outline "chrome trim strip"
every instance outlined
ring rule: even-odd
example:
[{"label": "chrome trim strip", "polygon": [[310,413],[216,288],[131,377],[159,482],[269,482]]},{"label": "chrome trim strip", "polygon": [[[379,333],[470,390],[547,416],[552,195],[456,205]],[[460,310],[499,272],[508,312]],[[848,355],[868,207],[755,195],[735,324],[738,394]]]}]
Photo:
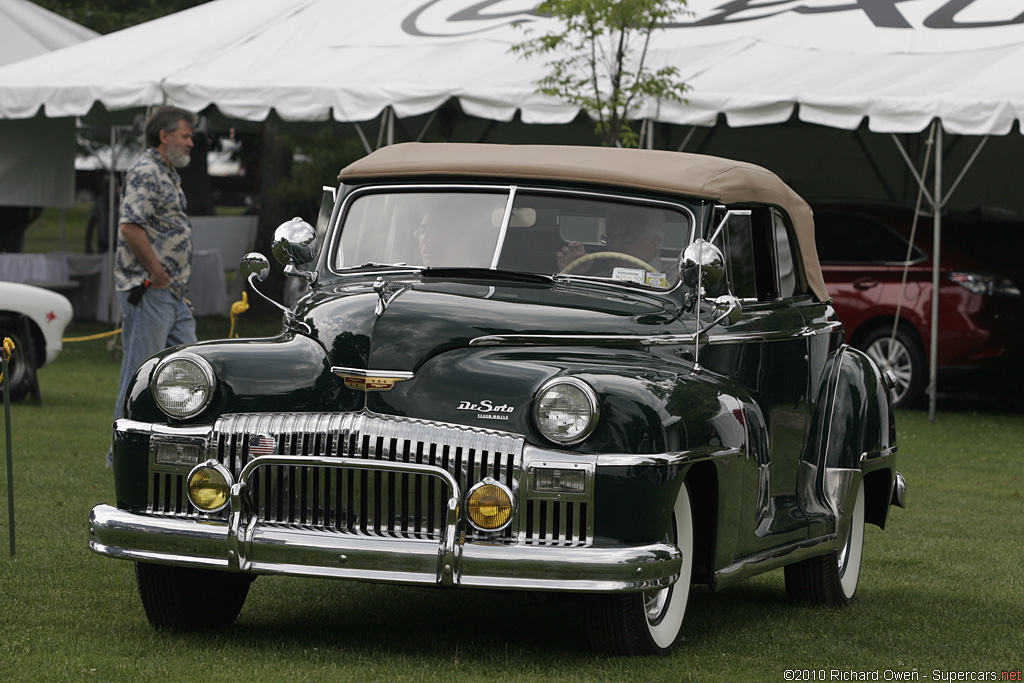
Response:
[{"label": "chrome trim strip", "polygon": [[670,345],[692,343],[694,335],[673,335],[651,336],[621,335],[564,335],[524,334],[522,335],[488,335],[475,338],[468,343],[472,346],[515,345],[523,346],[542,345],[573,345],[631,346]]},{"label": "chrome trim strip", "polygon": [[212,425],[184,425],[178,426],[144,422],[122,418],[117,418],[114,423],[114,431],[132,434],[175,437],[195,437],[208,438],[212,432]]},{"label": "chrome trim strip", "polygon": [[861,454],[859,460],[862,462],[879,458],[890,456],[896,453],[898,449],[896,446],[894,446],[876,451],[869,451]]},{"label": "chrome trim strip", "polygon": [[744,455],[745,451],[734,448],[727,448],[712,452],[696,452],[688,451],[651,454],[634,454],[622,453],[600,454],[597,458],[597,466],[604,467],[624,467],[677,465],[708,460],[717,460]]},{"label": "chrome trim strip", "polygon": [[[626,346],[683,345],[695,343],[695,335],[691,333],[679,335],[568,335],[546,334],[489,335],[474,338],[470,341],[469,346],[515,345],[522,346],[545,345],[557,345],[578,346],[583,345]],[[704,346],[722,344],[778,342],[812,336],[821,332],[802,327],[798,332],[761,332],[746,334],[718,334],[710,337]],[[825,327],[820,330],[830,329]]]},{"label": "chrome trim strip", "polygon": [[811,557],[824,554],[836,548],[838,544],[838,536],[833,533],[809,539],[797,541],[738,559],[732,564],[714,572],[713,589],[717,590],[754,575]]}]

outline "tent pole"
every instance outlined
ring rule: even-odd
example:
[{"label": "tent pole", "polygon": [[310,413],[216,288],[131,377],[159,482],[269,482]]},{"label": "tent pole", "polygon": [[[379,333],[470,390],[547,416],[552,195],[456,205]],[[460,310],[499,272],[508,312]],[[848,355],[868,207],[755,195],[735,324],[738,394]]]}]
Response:
[{"label": "tent pole", "polygon": [[938,346],[941,250],[942,197],[942,168],[943,146],[942,127],[941,121],[937,127],[937,141],[935,159],[935,167],[934,192],[935,196],[933,222],[933,260],[931,314],[931,331],[929,373],[930,378],[929,389],[929,419],[934,423],[936,414],[937,378],[937,364]]},{"label": "tent pole", "polygon": [[355,123],[355,128],[360,139],[364,147],[366,154],[370,154],[373,150],[370,145],[368,140],[359,123]]},{"label": "tent pole", "polygon": [[682,142],[678,147],[676,151],[681,152],[684,150],[696,131],[696,125],[692,125],[684,138]]},{"label": "tent pole", "polygon": [[415,141],[417,142],[421,142],[424,136],[425,136],[436,117],[436,115],[438,110],[434,110],[430,115],[421,130]]},{"label": "tent pole", "polygon": [[945,199],[940,203],[940,207],[944,207],[968,171],[973,165],[976,159],[987,142],[989,136],[985,135],[976,148],[956,179],[951,185],[945,195]]},{"label": "tent pole", "polygon": [[925,179],[921,177],[910,158],[901,142],[896,134],[890,134],[893,141],[904,160],[907,167],[913,175],[919,187],[923,188],[926,199],[933,209],[937,208],[937,203],[927,189]]}]

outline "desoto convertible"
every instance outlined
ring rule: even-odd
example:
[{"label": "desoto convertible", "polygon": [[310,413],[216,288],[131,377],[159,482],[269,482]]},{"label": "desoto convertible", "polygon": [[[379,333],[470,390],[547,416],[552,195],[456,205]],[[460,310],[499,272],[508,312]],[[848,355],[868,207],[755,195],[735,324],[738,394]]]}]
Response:
[{"label": "desoto convertible", "polygon": [[[316,226],[295,218],[276,230],[272,254],[309,290],[283,314],[283,329],[275,338],[210,341],[166,350],[139,368],[114,431],[115,505],[98,504],[91,512],[89,546],[105,556],[132,560],[145,613],[153,625],[175,628],[229,625],[237,618],[255,576],[277,574],[468,589],[478,588],[575,593],[588,611],[586,622],[600,651],[624,654],[668,653],[680,632],[692,583],[720,589],[753,575],[783,567],[790,599],[840,606],[853,600],[860,573],[865,524],[885,525],[891,505],[903,505],[905,481],[896,471],[891,380],[866,355],[847,345],[825,289],[814,243],[813,217],[806,203],[770,171],[750,164],[694,154],[609,148],[412,143],[383,148],[341,170],[339,187],[328,187]],[[254,289],[269,272],[269,260],[255,252],[243,258],[242,271]]]}]

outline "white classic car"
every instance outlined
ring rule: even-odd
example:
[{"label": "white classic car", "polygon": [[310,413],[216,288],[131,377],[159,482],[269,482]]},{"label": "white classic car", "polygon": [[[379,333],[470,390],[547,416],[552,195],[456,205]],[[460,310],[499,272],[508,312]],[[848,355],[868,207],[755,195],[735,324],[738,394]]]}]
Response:
[{"label": "white classic car", "polygon": [[30,361],[36,369],[53,361],[61,350],[64,331],[72,319],[73,310],[70,301],[61,294],[30,285],[10,282],[0,282],[0,341],[9,336],[16,346],[9,362],[8,374],[3,378],[12,399],[16,400],[26,395],[31,388]]}]

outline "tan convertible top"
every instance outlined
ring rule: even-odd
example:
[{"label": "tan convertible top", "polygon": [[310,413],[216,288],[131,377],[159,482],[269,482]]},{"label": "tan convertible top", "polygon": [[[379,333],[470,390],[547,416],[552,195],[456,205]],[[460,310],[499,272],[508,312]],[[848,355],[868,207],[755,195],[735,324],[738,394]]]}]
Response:
[{"label": "tan convertible top", "polygon": [[521,179],[589,184],[684,195],[713,201],[728,205],[753,203],[777,206],[786,212],[793,222],[809,286],[821,301],[829,300],[817,256],[812,212],[806,202],[772,172],[756,165],[712,156],[668,151],[579,146],[471,144],[459,143],[403,143],[382,148],[342,169],[338,180],[348,183],[395,179],[400,177],[435,178],[474,178],[511,181]]}]

